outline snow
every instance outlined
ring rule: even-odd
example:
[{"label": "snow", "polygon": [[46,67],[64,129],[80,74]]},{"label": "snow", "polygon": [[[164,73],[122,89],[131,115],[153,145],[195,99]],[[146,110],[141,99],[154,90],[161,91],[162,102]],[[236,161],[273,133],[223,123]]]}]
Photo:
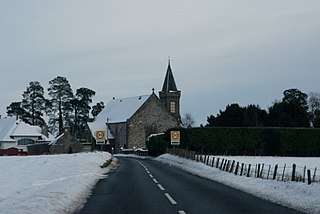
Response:
[{"label": "snow", "polygon": [[1,213],[11,214],[20,213],[28,214],[57,213],[72,213],[80,208],[85,201],[93,187],[99,179],[104,178],[112,166],[103,169],[99,166],[111,157],[110,153],[100,152],[94,153],[83,153],[59,155],[35,156],[10,156],[0,156],[0,167],[1,171],[0,176],[0,187],[1,191],[0,198],[0,209]]},{"label": "snow", "polygon": [[[109,167],[101,169],[100,166],[112,157],[109,153],[101,152],[94,152],[92,153],[85,153],[58,155],[36,156],[30,156],[0,157],[0,188],[1,192],[0,197],[0,209],[1,213],[11,214],[18,213],[30,214],[55,213],[72,213],[79,210],[91,192],[98,180],[107,176],[106,173],[115,165],[114,161]],[[258,197],[307,213],[320,213],[320,182],[309,184],[289,181],[285,182],[271,180],[267,180],[251,177],[239,176],[216,169],[199,162],[193,161],[167,154],[157,157],[155,160],[177,167],[190,173],[201,176],[249,193]],[[256,164],[261,163],[273,165],[277,164],[281,165],[285,163],[289,166],[294,163],[300,166],[306,165],[311,168],[319,167],[320,163],[320,158],[300,158],[278,157],[242,157],[223,156],[219,157],[246,163]],[[117,155],[139,158],[146,158],[132,155]]]},{"label": "snow", "polygon": [[[216,181],[256,196],[297,210],[301,212],[312,213],[320,213],[320,199],[319,195],[320,191],[320,183],[313,183],[310,185],[300,182],[294,182],[288,181],[286,182],[270,180],[266,180],[258,178],[241,176],[237,176],[232,173],[228,173],[215,168],[213,168],[202,163],[171,155],[165,154],[155,159],[159,161],[179,168],[193,174],[212,180]],[[294,163],[298,166],[319,167],[320,165],[320,158],[307,158],[273,157],[249,157],[245,156],[241,157],[224,156],[220,156],[220,158],[242,162],[248,164],[254,164],[261,163],[272,165],[278,164],[280,165],[285,164],[290,165]]]}]

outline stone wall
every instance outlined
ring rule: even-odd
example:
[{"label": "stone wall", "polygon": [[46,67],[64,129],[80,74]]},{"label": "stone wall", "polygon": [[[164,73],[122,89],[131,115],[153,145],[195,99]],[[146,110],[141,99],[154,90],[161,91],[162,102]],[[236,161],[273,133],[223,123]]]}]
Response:
[{"label": "stone wall", "polygon": [[108,124],[109,126],[109,128],[113,136],[115,137],[114,144],[115,153],[119,153],[121,151],[121,147],[123,148],[127,148],[127,124],[125,123],[116,123],[114,124]]},{"label": "stone wall", "polygon": [[163,132],[171,128],[179,126],[179,123],[176,117],[168,111],[159,99],[154,93],[128,121],[127,123],[128,131],[128,137],[127,141],[129,149],[134,147],[139,148],[146,147],[146,139],[150,134],[159,133]]}]

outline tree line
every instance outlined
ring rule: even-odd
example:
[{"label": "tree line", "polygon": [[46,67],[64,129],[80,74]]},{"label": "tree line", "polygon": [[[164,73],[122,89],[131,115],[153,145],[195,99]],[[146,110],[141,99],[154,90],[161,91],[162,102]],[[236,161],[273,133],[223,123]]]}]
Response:
[{"label": "tree line", "polygon": [[284,91],[282,100],[273,102],[273,105],[266,110],[262,109],[257,105],[251,104],[242,108],[239,104],[235,103],[227,105],[225,110],[221,111],[215,116],[211,115],[207,117],[207,122],[206,127],[311,127],[320,128],[320,93],[313,92],[308,95],[297,89],[289,89]]},{"label": "tree line", "polygon": [[95,106],[89,107],[96,92],[88,88],[82,87],[78,89],[74,93],[70,84],[66,77],[58,76],[50,81],[49,82],[49,88],[47,89],[49,98],[45,98],[45,91],[39,81],[31,81],[22,95],[22,100],[18,102],[12,102],[7,108],[7,116],[15,116],[21,119],[28,124],[40,126],[46,125],[45,118],[48,118],[48,126],[51,133],[55,133],[57,135],[63,133],[65,126],[69,126],[73,135],[79,139],[85,138],[85,133],[86,125],[89,119],[90,110],[93,117],[97,116],[104,107],[104,102],[98,102]]}]

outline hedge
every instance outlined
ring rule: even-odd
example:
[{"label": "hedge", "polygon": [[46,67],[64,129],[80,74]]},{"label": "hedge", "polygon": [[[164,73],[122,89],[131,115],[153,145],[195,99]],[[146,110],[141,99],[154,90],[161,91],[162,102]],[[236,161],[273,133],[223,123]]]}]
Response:
[{"label": "hedge", "polygon": [[[181,141],[179,147],[203,153],[207,153],[219,155],[251,155],[274,156],[320,156],[320,129],[302,128],[255,128],[243,127],[239,128],[219,127],[209,128],[173,129],[180,131],[181,135]],[[163,135],[151,137],[147,145],[151,155],[157,155],[165,153],[167,147],[172,147],[170,144],[170,133],[170,129]]]}]

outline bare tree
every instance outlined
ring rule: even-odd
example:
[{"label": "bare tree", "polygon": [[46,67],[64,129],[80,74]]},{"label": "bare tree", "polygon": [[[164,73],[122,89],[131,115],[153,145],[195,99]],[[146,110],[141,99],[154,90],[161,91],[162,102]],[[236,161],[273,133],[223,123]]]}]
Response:
[{"label": "bare tree", "polygon": [[195,122],[195,121],[192,115],[190,114],[192,113],[185,113],[183,118],[182,119],[182,123],[183,127],[188,128],[190,128],[194,126]]},{"label": "bare tree", "polygon": [[309,92],[309,97],[308,102],[310,111],[310,115],[311,121],[314,127],[318,127],[320,126],[319,121],[320,123],[320,93],[315,92],[311,92],[310,94]]}]

